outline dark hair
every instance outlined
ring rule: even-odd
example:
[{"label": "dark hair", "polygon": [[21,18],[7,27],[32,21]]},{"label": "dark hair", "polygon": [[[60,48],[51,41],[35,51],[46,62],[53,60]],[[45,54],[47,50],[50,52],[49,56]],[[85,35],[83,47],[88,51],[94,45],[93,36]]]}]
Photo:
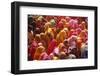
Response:
[{"label": "dark hair", "polygon": [[28,17],[28,22],[29,26],[33,21],[33,18],[32,17]]},{"label": "dark hair", "polygon": [[28,19],[28,25],[31,25],[32,29],[30,30],[34,31],[36,27],[35,19],[29,16]]},{"label": "dark hair", "polygon": [[28,32],[31,32],[32,28],[33,29],[32,25],[28,25]]}]

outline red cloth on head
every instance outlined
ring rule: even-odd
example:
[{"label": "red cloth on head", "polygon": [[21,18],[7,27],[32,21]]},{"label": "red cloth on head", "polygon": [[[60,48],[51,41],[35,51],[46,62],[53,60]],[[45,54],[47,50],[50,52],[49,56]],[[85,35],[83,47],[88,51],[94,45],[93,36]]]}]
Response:
[{"label": "red cloth on head", "polygon": [[57,43],[55,39],[54,39],[49,43],[48,48],[47,54],[49,55],[54,49],[57,45]]}]

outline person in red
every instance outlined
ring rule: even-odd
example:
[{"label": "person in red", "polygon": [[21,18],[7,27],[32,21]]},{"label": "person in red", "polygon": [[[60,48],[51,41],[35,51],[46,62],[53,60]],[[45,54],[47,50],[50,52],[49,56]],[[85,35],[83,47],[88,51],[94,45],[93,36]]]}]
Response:
[{"label": "person in red", "polygon": [[68,37],[70,38],[76,31],[73,29],[71,29],[68,33]]},{"label": "person in red", "polygon": [[53,40],[49,43],[48,48],[47,54],[49,55],[54,49],[57,45],[57,41],[55,39],[51,39]]},{"label": "person in red", "polygon": [[69,21],[69,25],[70,29],[74,29],[78,28],[79,24],[78,26],[78,20],[76,19],[72,19]]},{"label": "person in red", "polygon": [[65,27],[63,26],[66,26],[66,19],[64,19],[62,18],[58,23],[56,26],[56,27],[61,30]]},{"label": "person in red", "polygon": [[35,59],[33,58],[37,47],[39,42],[40,42],[40,35],[38,34],[36,34],[34,39],[32,43],[29,47],[29,56],[31,56],[31,60]]},{"label": "person in red", "polygon": [[32,43],[28,48],[28,58],[29,60],[33,60],[33,57],[36,50],[37,45],[38,46],[36,42],[37,41],[33,41]]},{"label": "person in red", "polygon": [[82,21],[80,25],[79,23],[79,26],[82,30],[87,29],[87,23],[84,21]]}]

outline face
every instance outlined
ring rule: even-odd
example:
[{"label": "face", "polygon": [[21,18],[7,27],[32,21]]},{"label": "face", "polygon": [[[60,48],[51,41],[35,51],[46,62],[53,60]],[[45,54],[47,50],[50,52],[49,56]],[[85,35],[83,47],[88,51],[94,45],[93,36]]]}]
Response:
[{"label": "face", "polygon": [[43,39],[44,41],[45,37],[45,34],[43,33],[40,34],[41,40]]},{"label": "face", "polygon": [[40,38],[40,35],[38,34],[35,35],[35,39],[38,43],[41,39]]}]

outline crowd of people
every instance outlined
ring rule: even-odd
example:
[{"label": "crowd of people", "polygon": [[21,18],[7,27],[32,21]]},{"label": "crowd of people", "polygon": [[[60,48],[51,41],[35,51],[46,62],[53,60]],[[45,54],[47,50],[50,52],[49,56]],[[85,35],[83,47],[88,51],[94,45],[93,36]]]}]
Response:
[{"label": "crowd of people", "polygon": [[65,16],[54,16],[38,15],[28,15],[28,59],[29,61],[36,60],[54,60],[69,59],[73,59],[88,58],[88,21],[87,17],[81,17]]}]

